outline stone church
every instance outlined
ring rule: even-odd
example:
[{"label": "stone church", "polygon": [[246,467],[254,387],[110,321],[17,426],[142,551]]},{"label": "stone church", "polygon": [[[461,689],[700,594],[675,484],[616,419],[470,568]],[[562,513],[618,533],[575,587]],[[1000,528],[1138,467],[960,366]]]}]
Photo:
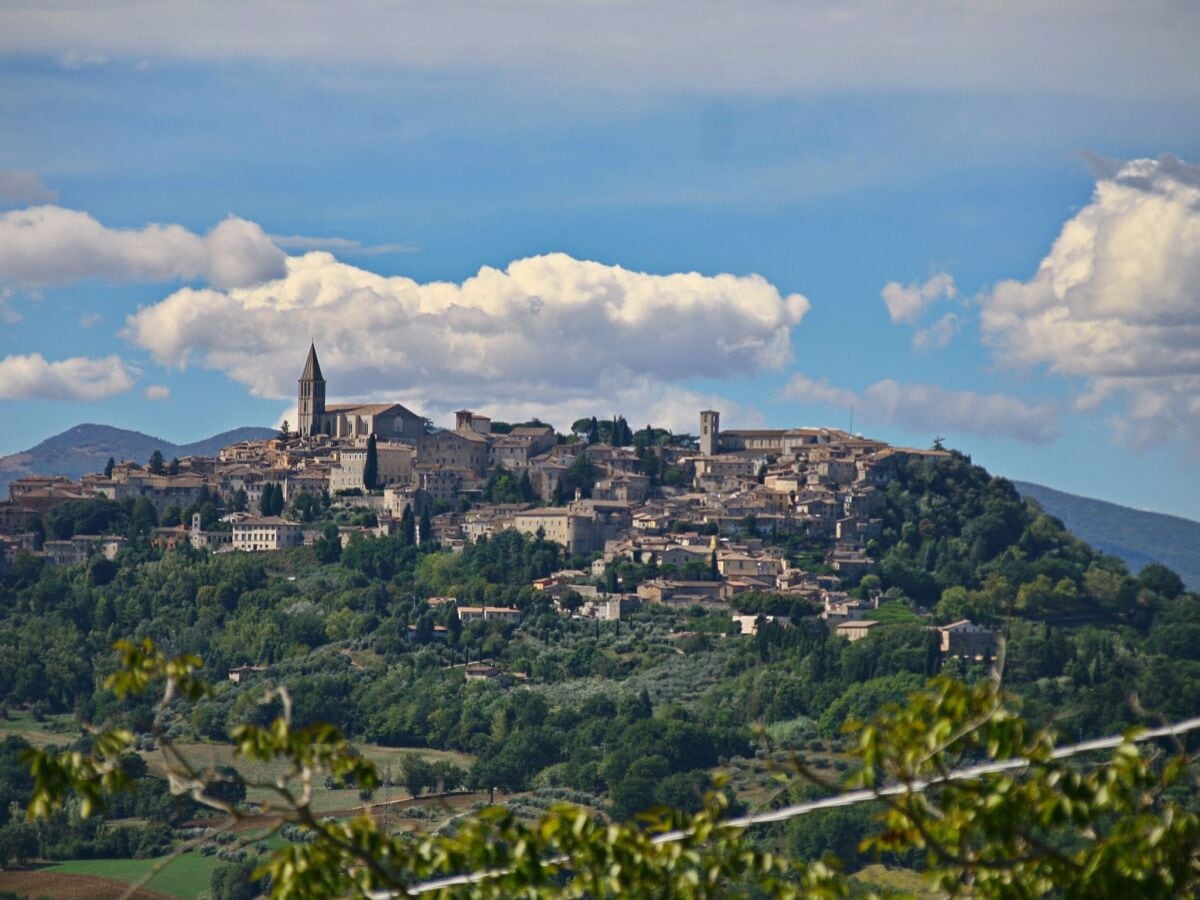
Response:
[{"label": "stone church", "polygon": [[415,442],[426,434],[426,420],[400,404],[326,404],[326,382],[323,377],[314,344],[310,346],[305,366],[299,381],[297,429],[302,436],[324,435],[344,439],[365,438],[373,433],[381,440],[397,440]]}]

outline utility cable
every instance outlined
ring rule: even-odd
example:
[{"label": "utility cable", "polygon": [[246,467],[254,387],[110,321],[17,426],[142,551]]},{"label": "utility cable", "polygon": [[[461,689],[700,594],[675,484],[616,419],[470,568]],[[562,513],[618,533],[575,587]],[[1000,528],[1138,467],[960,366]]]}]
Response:
[{"label": "utility cable", "polygon": [[[920,792],[936,785],[972,779],[986,775],[1027,768],[1033,762],[1026,758],[1015,758],[956,769],[941,775],[869,789],[861,789],[768,811],[725,820],[718,824],[723,829],[745,829],[756,825],[786,821],[802,815],[828,809],[846,807],[887,797]],[[1130,737],[1115,735],[1055,748],[1050,755],[1051,759],[1064,759],[1085,753],[1114,748],[1126,742],[1141,743],[1165,737],[1177,736],[1200,729],[1200,716],[1168,725],[1143,731]],[[445,877],[420,883],[407,889],[408,895],[417,895],[452,887],[476,883],[508,874],[509,868],[500,868]],[[679,829],[660,833],[651,838],[654,844],[672,843],[691,836],[692,829]],[[374,900],[390,900],[403,895],[393,891],[381,891],[368,894]],[[542,865],[560,865],[570,861],[568,855],[546,859]]]}]

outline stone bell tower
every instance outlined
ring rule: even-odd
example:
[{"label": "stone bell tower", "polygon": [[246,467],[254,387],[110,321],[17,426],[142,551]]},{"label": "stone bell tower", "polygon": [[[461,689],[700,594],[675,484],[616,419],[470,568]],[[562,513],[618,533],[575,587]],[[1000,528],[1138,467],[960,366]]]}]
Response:
[{"label": "stone bell tower", "polygon": [[326,382],[322,375],[314,344],[310,344],[310,348],[304,369],[298,383],[298,414],[297,431],[305,437],[322,432],[325,410]]},{"label": "stone bell tower", "polygon": [[701,454],[708,456],[713,456],[718,454],[720,450],[719,423],[720,412],[713,410],[706,410],[700,412],[700,425],[699,446]]}]

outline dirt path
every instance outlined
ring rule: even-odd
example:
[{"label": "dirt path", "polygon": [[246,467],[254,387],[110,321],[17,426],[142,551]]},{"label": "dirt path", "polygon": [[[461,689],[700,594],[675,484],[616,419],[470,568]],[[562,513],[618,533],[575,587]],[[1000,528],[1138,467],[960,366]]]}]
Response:
[{"label": "dirt path", "polygon": [[[61,873],[35,869],[0,870],[0,889],[31,897],[48,897],[57,900],[116,900],[124,895],[130,885],[115,880],[93,876]],[[140,888],[133,896],[134,900],[172,900],[168,895]]]}]

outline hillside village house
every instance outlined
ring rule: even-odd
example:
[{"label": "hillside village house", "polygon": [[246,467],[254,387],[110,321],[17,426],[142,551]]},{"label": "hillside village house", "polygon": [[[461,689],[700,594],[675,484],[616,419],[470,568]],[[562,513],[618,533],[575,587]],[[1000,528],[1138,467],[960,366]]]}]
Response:
[{"label": "hillside village house", "polygon": [[232,548],[236,550],[251,551],[266,551],[301,546],[303,542],[303,537],[300,524],[280,517],[248,518],[233,524]]},{"label": "hillside village house", "polygon": [[844,621],[837,625],[834,630],[838,636],[845,637],[848,641],[853,642],[866,638],[872,629],[879,627],[882,623],[875,620],[859,619]]},{"label": "hillside village house", "polygon": [[488,620],[519,621],[522,614],[520,610],[515,608],[492,606],[458,606],[457,613],[459,620],[465,623],[477,620]]},{"label": "hillside village house", "polygon": [[977,661],[984,661],[996,658],[999,642],[999,636],[997,632],[964,619],[936,628],[940,636],[940,651],[942,655]]},{"label": "hillside village house", "polygon": [[115,559],[117,555],[128,543],[125,537],[114,535],[105,536],[80,534],[64,540],[48,540],[44,542],[42,553],[52,565],[70,566],[84,564],[94,555],[98,554],[111,561]]}]

